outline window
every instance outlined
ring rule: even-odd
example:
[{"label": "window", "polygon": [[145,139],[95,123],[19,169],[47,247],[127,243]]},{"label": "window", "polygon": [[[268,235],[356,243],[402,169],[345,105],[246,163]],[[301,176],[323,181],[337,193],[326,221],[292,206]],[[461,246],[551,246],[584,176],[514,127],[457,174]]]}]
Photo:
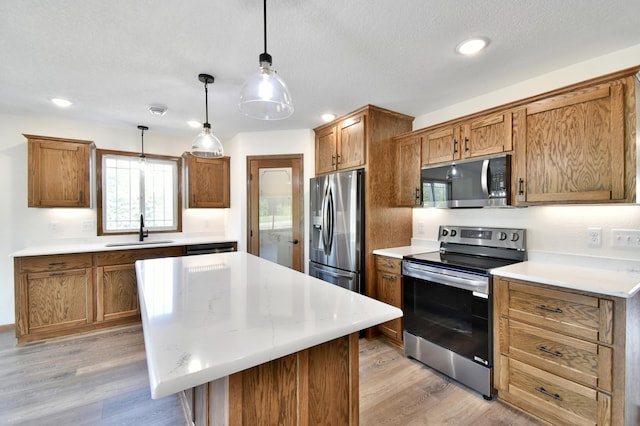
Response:
[{"label": "window", "polygon": [[146,154],[146,162],[141,163],[138,153],[97,150],[98,180],[97,202],[98,206],[98,235],[135,233],[139,231],[141,214],[143,215],[145,227],[150,232],[160,232],[181,231],[180,168],[182,159],[175,157],[159,156]]}]

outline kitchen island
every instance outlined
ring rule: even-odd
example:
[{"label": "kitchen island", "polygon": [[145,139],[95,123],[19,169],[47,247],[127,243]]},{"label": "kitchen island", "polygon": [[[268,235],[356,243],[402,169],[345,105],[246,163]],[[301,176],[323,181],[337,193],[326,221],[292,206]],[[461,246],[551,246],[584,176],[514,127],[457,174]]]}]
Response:
[{"label": "kitchen island", "polygon": [[136,267],[148,369],[152,397],[156,398],[184,391],[195,424],[358,424],[358,331],[400,317],[403,311],[380,302],[243,252],[144,260],[136,262]]}]

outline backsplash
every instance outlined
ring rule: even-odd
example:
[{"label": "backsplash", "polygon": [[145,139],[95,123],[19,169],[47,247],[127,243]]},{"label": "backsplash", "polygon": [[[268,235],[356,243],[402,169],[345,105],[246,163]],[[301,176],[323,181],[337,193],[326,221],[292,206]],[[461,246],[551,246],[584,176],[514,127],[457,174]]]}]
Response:
[{"label": "backsplash", "polygon": [[[612,229],[640,229],[640,205],[608,205],[604,206],[539,206],[522,208],[490,209],[454,209],[414,208],[413,213],[413,240],[437,241],[438,227],[442,225],[484,226],[525,228],[527,232],[527,251],[599,257],[640,261],[640,250],[612,248],[611,239]],[[598,247],[589,247],[587,233],[588,227],[597,227],[602,229],[602,244]]]}]

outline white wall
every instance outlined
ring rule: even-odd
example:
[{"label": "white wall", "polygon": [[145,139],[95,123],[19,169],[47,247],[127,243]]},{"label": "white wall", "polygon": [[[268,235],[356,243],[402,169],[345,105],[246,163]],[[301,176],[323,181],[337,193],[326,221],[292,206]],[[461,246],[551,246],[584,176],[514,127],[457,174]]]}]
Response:
[{"label": "white wall", "polygon": [[[4,200],[0,205],[0,222],[2,226],[2,236],[0,240],[0,325],[14,324],[14,287],[13,262],[9,255],[18,250],[42,243],[63,240],[88,240],[96,238],[96,209],[38,208],[27,208],[27,143],[23,133],[94,141],[98,148],[138,152],[140,148],[140,133],[134,124],[131,128],[118,127],[46,117],[0,114],[0,191]],[[313,171],[313,131],[299,130],[238,135],[232,141],[224,143],[226,155],[231,156],[231,209],[183,209],[183,233],[205,233],[237,240],[241,249],[245,248],[246,236],[246,186],[245,181],[246,155],[258,155],[292,153],[304,153],[305,187],[305,198],[308,193],[308,179]],[[145,123],[151,128],[145,134],[145,153],[179,156],[190,148],[191,141],[195,134],[187,129],[183,136],[157,134],[151,123]],[[92,220],[93,226],[91,230],[82,230],[82,223]]]},{"label": "white wall", "polygon": [[[238,242],[238,250],[246,250],[247,234],[246,224],[247,210],[247,184],[246,157],[258,155],[303,154],[304,158],[303,164],[304,176],[304,200],[308,199],[309,189],[309,179],[315,175],[314,158],[315,154],[314,143],[314,133],[310,128],[297,130],[266,132],[244,133],[239,134],[225,145],[225,154],[231,156],[231,209],[233,213],[229,219],[229,226],[240,231]],[[304,259],[308,259],[308,230],[305,226],[305,252]],[[308,217],[308,203],[305,201],[304,218]]]},{"label": "white wall", "polygon": [[[513,227],[527,228],[527,249],[532,254],[539,252],[602,257],[616,259],[640,260],[640,251],[615,249],[611,246],[611,230],[615,228],[630,229],[640,229],[640,205],[594,206],[575,206],[551,206],[510,209],[473,209],[469,210],[413,209],[413,237],[417,240],[437,240],[438,225],[451,225]],[[416,118],[413,129],[418,129],[497,106],[610,73],[640,65],[640,44],[630,48],[619,51],[556,71]],[[588,247],[586,233],[588,227],[602,227],[602,246],[598,248]],[[640,166],[640,140],[637,144],[638,162]]]}]

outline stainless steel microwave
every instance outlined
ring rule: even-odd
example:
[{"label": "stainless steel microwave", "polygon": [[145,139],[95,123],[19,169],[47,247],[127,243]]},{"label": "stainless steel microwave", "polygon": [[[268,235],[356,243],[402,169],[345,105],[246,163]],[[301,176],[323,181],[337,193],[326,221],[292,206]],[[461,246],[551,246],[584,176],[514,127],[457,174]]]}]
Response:
[{"label": "stainless steel microwave", "polygon": [[421,172],[422,207],[457,208],[502,207],[511,205],[510,188],[510,179],[511,155],[502,155],[496,157],[452,163],[445,165],[423,168]]}]

